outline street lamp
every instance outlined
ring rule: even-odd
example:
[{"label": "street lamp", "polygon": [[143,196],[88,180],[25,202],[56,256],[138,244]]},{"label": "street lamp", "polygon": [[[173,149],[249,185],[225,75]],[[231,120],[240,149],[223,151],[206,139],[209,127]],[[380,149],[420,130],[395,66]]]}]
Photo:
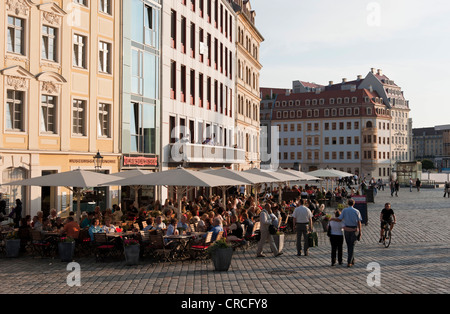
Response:
[{"label": "street lamp", "polygon": [[97,172],[101,169],[103,161],[103,159],[104,157],[100,155],[99,150],[96,155],[92,158],[94,159],[94,163],[95,171]]}]

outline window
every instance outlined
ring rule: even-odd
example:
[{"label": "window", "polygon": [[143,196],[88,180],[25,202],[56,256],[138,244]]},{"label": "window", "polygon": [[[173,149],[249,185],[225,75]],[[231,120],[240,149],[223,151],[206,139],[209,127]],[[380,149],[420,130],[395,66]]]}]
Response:
[{"label": "window", "polygon": [[57,31],[55,28],[44,25],[42,27],[42,59],[44,59],[56,62],[57,60]]},{"label": "window", "polygon": [[132,71],[132,79],[131,83],[132,87],[132,93],[139,94],[141,95],[143,92],[143,75],[142,70],[143,72],[142,59],[142,51],[132,49],[132,66],[131,64]]},{"label": "window", "polygon": [[73,0],[73,2],[86,6],[88,6],[88,0]]},{"label": "window", "polygon": [[176,24],[177,18],[176,14],[177,15],[176,11],[172,10],[171,13],[171,48],[172,48],[176,49],[177,39],[177,31],[176,27],[177,23]]},{"label": "window", "polygon": [[56,132],[56,97],[51,95],[41,95],[41,122],[40,124],[41,132],[55,134]]},{"label": "window", "polygon": [[[130,131],[131,140],[130,143],[130,152],[149,153],[155,153],[155,143],[156,138],[155,119],[155,108],[153,105],[142,103],[132,103],[131,106]],[[186,130],[181,130],[184,132]]]},{"label": "window", "polygon": [[6,122],[6,129],[10,131],[23,132],[24,130],[24,91],[9,90],[7,91]]},{"label": "window", "polygon": [[99,71],[105,73],[111,74],[111,60],[110,56],[111,52],[111,44],[109,43],[104,42],[100,41],[99,44]]},{"label": "window", "polygon": [[24,47],[25,43],[24,36],[24,20],[13,16],[8,16],[7,37],[7,51],[20,54],[25,55],[25,51]]},{"label": "window", "polygon": [[111,1],[113,0],[99,0],[99,8],[100,12],[111,15],[112,14],[112,10]]},{"label": "window", "polygon": [[75,135],[81,136],[85,136],[86,134],[85,122],[86,120],[86,101],[82,100],[74,99],[73,101],[73,105],[72,109],[73,115],[72,122],[73,120],[73,128],[72,133]]},{"label": "window", "polygon": [[101,137],[105,137],[109,138],[111,136],[110,131],[110,109],[111,105],[110,104],[100,103],[98,109],[98,136]]},{"label": "window", "polygon": [[85,36],[74,34],[73,51],[73,65],[77,67],[86,68],[87,68],[86,63],[86,43],[87,41]]},{"label": "window", "polygon": [[176,63],[175,61],[171,61],[171,68],[170,87],[170,98],[172,99],[176,99],[176,92],[177,88],[176,79]]}]

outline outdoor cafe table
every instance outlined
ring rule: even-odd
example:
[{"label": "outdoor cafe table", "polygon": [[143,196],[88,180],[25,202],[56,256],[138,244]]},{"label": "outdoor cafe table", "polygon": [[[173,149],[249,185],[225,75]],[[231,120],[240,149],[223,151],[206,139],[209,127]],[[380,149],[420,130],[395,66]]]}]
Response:
[{"label": "outdoor cafe table", "polygon": [[178,235],[174,235],[164,236],[163,238],[166,240],[176,241],[179,245],[174,246],[172,252],[176,256],[182,258],[186,258],[190,257],[189,251],[190,243],[196,239],[198,239],[202,237],[205,233],[203,232],[194,232],[185,234]]}]

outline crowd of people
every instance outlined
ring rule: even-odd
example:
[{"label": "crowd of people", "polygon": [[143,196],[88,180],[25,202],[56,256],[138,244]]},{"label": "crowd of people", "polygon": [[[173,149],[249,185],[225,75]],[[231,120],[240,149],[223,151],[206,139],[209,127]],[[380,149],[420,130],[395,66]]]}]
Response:
[{"label": "crowd of people", "polygon": [[[353,250],[356,234],[361,235],[361,215],[354,207],[352,196],[359,195],[359,189],[346,185],[349,181],[342,181],[334,189],[327,190],[323,187],[309,186],[295,186],[285,189],[283,193],[294,192],[288,200],[278,199],[278,190],[266,190],[259,194],[245,194],[245,189],[237,189],[224,200],[218,194],[207,197],[201,196],[191,199],[183,197],[181,201],[181,208],[177,209],[178,203],[168,198],[163,204],[156,200],[145,206],[138,207],[135,202],[123,210],[117,205],[102,211],[97,205],[93,212],[83,212],[80,221],[76,220],[73,212],[68,218],[61,218],[55,209],[50,210],[50,216],[44,217],[42,210],[33,217],[27,216],[19,221],[19,233],[24,234],[31,230],[56,233],[77,239],[83,229],[88,231],[89,237],[94,241],[94,233],[100,232],[111,233],[121,231],[124,222],[130,222],[139,229],[144,231],[163,230],[166,235],[175,235],[181,232],[213,232],[211,241],[214,242],[219,232],[223,232],[227,241],[246,240],[255,235],[255,225],[258,221],[259,228],[257,232],[259,240],[256,252],[256,257],[265,257],[264,248],[268,243],[271,253],[276,257],[282,254],[275,245],[270,229],[279,230],[283,228],[297,234],[297,255],[309,255],[309,247],[307,239],[308,232],[313,231],[313,223],[318,220],[323,222],[323,230],[326,231],[329,222],[332,253],[332,266],[338,261],[342,265],[342,245],[345,239],[349,247],[349,266],[353,265]],[[342,206],[326,215],[326,202],[331,199]],[[349,226],[349,221],[355,222]]]}]

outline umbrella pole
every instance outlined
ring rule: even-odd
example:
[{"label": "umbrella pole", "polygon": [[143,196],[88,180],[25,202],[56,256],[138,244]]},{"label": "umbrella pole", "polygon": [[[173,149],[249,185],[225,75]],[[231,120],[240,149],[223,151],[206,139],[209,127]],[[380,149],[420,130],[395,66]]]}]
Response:
[{"label": "umbrella pole", "polygon": [[76,188],[77,204],[77,211],[76,218],[78,222],[80,222],[81,212],[81,190],[80,188]]}]

